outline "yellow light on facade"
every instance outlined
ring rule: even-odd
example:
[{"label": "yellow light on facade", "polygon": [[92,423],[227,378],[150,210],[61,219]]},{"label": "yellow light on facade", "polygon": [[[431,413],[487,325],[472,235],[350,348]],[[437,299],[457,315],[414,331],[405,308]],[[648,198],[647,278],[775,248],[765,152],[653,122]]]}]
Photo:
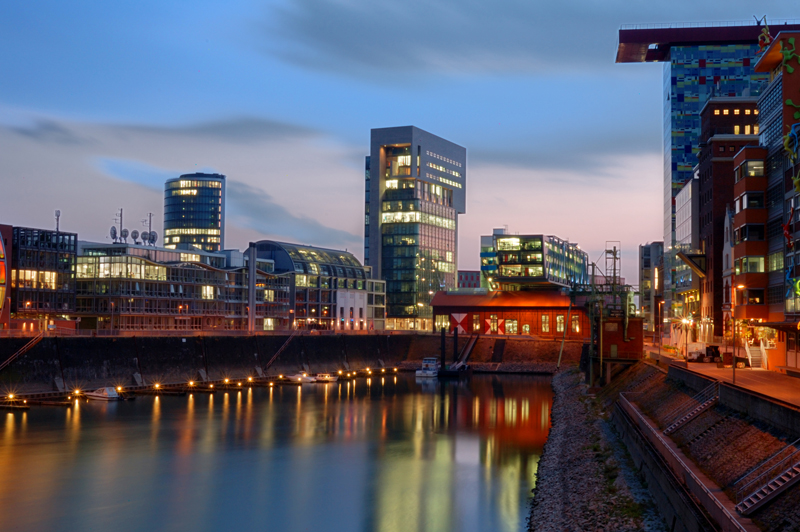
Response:
[{"label": "yellow light on facade", "polygon": [[118,390],[116,391],[122,391],[122,387],[120,386],[119,385],[116,389]]},{"label": "yellow light on facade", "polygon": [[14,399],[15,395],[14,397],[14,394],[9,394],[8,397],[10,399]]},{"label": "yellow light on facade", "polygon": [[252,377],[248,377],[248,382],[252,382],[253,380],[253,378]]},{"label": "yellow light on facade", "polygon": [[154,387],[156,388],[160,388],[160,384],[155,384]]},{"label": "yellow light on facade", "polygon": [[194,385],[194,381],[189,381],[189,385],[192,386]]}]

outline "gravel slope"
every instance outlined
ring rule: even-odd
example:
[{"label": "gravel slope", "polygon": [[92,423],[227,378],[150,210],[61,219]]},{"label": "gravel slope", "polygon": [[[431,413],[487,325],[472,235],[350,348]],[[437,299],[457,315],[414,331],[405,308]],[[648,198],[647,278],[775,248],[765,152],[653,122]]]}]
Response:
[{"label": "gravel slope", "polygon": [[669,530],[656,510],[648,493],[633,470],[631,461],[624,447],[615,434],[606,414],[595,401],[584,394],[583,376],[575,370],[558,373],[553,379],[554,399],[551,416],[552,426],[538,469],[536,486],[530,514],[529,530],[537,532],[594,531],[664,531]]}]

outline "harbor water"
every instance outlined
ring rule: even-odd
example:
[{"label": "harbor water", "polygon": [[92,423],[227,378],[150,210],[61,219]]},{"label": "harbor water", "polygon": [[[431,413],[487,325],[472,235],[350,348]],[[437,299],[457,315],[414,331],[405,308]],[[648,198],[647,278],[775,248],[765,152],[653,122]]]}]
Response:
[{"label": "harbor water", "polygon": [[0,412],[0,529],[7,531],[279,530],[284,531],[524,531],[538,462],[550,427],[551,386],[548,377],[509,375],[475,375],[470,382],[422,382],[407,374],[389,374],[351,382],[258,388],[184,396],[142,396],[133,401],[107,403],[79,401],[69,408],[35,407],[28,411]]}]

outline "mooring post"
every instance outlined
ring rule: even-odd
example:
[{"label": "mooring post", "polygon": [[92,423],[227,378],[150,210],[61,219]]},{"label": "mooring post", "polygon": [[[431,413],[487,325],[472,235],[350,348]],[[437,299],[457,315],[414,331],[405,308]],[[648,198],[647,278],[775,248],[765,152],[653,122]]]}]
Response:
[{"label": "mooring post", "polygon": [[458,360],[458,329],[457,325],[454,329],[454,334],[453,339],[454,337],[453,357],[453,361],[455,364]]},{"label": "mooring post", "polygon": [[446,362],[445,358],[446,340],[445,336],[446,334],[446,328],[443,326],[441,330],[441,346],[440,351],[442,368],[444,368]]}]

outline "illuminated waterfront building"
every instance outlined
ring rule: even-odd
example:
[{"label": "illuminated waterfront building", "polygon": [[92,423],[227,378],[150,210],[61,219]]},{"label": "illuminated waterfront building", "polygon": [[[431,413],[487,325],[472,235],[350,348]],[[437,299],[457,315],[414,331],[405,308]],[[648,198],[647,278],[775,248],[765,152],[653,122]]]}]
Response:
[{"label": "illuminated waterfront building", "polygon": [[660,281],[663,267],[663,242],[653,242],[639,246],[639,272],[640,306],[642,316],[644,320],[644,330],[656,332],[661,321],[661,303],[663,299]]},{"label": "illuminated waterfront building", "polygon": [[[77,296],[77,315],[81,317],[80,328],[111,332],[122,331],[174,330],[199,331],[248,330],[248,271],[245,254],[237,251],[228,251],[224,254],[197,250],[189,251],[119,243],[111,244],[81,242],[76,268]],[[288,277],[274,274],[273,261],[258,259],[256,263],[255,330],[274,330],[288,327],[289,310]]]},{"label": "illuminated waterfront building", "polygon": [[66,319],[75,312],[75,263],[77,255],[77,234],[53,230],[8,226],[0,226],[0,231],[6,244],[6,262],[10,266],[9,285],[9,308],[12,328],[24,326],[26,330],[39,330],[48,325],[56,325],[56,321]]},{"label": "illuminated waterfront building", "polygon": [[430,303],[436,291],[456,288],[457,256],[457,217],[466,212],[466,149],[413,126],[372,129],[370,154],[366,159],[365,188],[365,235],[364,256],[366,265],[371,266],[377,277],[386,281],[387,329],[432,330],[433,315]]},{"label": "illuminated waterfront building", "polygon": [[0,330],[9,328],[9,305],[6,301],[7,281],[7,265],[4,242],[2,233],[0,233]]},{"label": "illuminated waterfront building", "polygon": [[355,256],[346,251],[329,249],[272,241],[260,241],[256,243],[257,256],[272,261],[276,272],[289,278],[289,300],[293,303],[290,311],[292,328],[334,330],[381,330],[385,328],[385,281],[372,279],[370,268],[362,266]]},{"label": "illuminated waterfront building", "polygon": [[203,250],[214,252],[224,250],[225,210],[225,176],[220,174],[193,173],[168,180],[165,185],[164,216],[164,247],[174,249],[180,247],[184,248],[195,246]]},{"label": "illuminated waterfront building", "polygon": [[[731,97],[746,96],[757,97],[769,78],[769,74],[755,69],[762,25],[750,23],[732,24],[727,22],[704,26],[675,24],[669,25],[625,25],[619,31],[616,63],[663,62],[663,152],[664,156],[663,177],[664,284],[665,316],[674,317],[679,307],[675,280],[672,273],[675,268],[675,198],[685,183],[693,177],[700,149],[701,111],[711,96]],[[781,22],[773,27],[797,32],[800,26]]]},{"label": "illuminated waterfront building", "polygon": [[576,286],[589,284],[588,255],[579,246],[552,235],[510,235],[503,229],[495,229],[493,236],[481,236],[481,272],[486,281],[486,285],[490,290],[519,291],[558,287],[570,288]]}]

